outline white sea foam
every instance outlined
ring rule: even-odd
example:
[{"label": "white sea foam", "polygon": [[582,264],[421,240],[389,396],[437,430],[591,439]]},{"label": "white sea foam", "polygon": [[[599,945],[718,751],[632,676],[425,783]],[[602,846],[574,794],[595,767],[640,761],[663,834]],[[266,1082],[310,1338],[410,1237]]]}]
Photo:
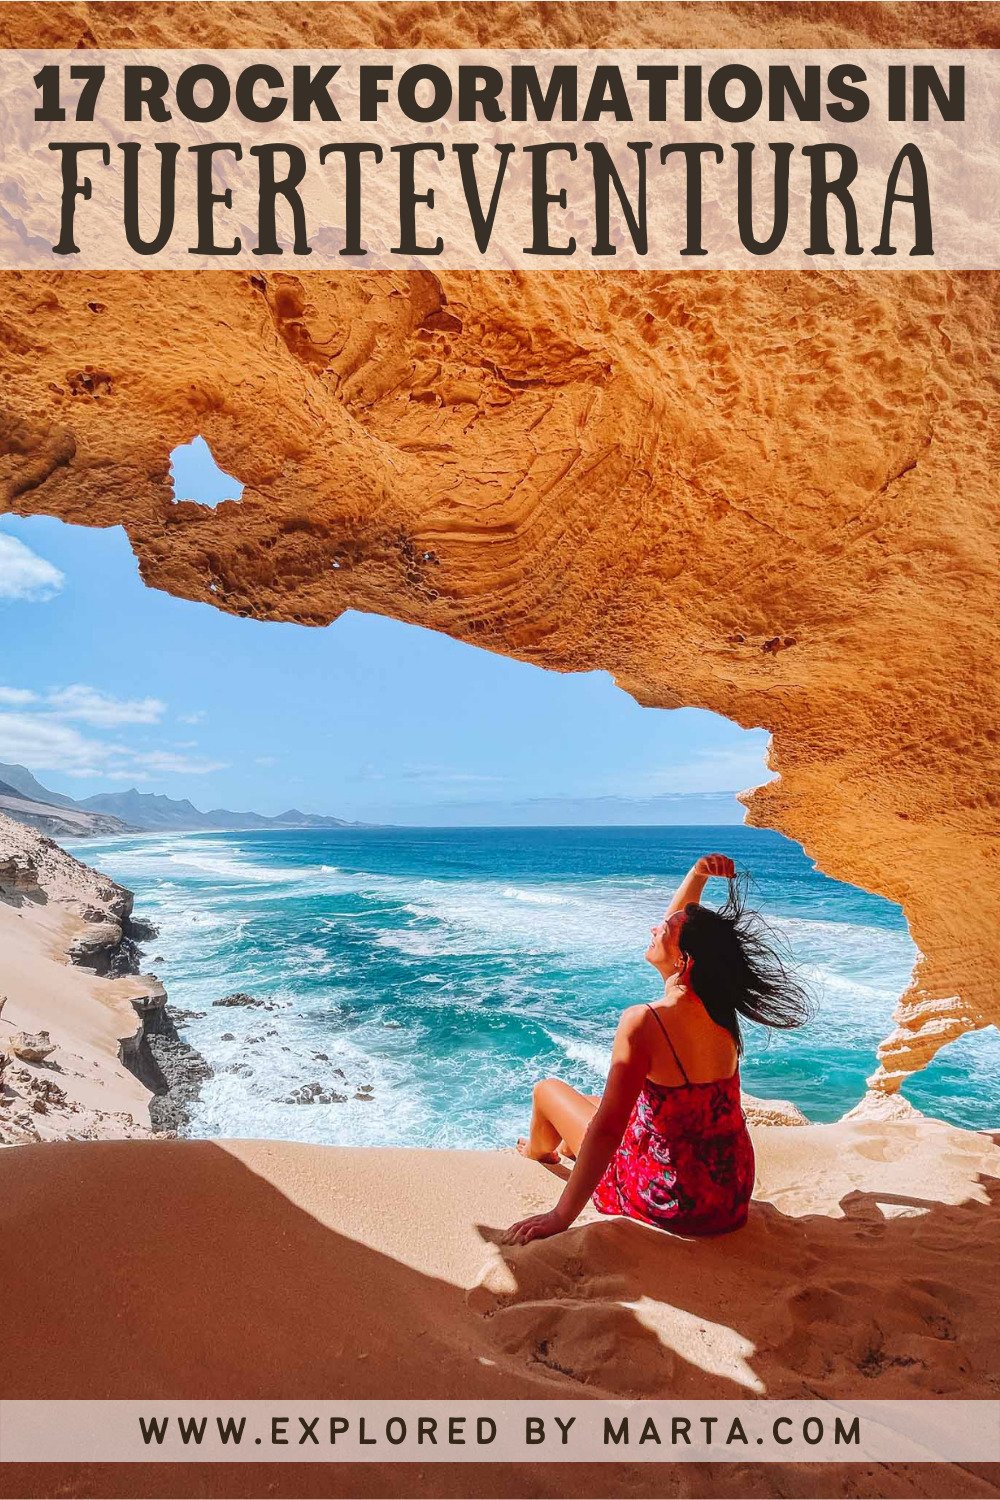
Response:
[{"label": "white sea foam", "polygon": [[[653,876],[613,877],[410,875],[317,862],[330,846],[303,843],[300,864],[279,865],[267,850],[298,860],[298,846],[277,840],[164,836],[110,849],[104,867],[139,891],[138,910],[158,922],[172,1001],[207,1013],[185,1032],[219,1070],[204,1090],[193,1127],[203,1134],[259,1135],[360,1144],[496,1145],[523,1129],[531,1085],[543,1073],[559,1072],[595,1092],[605,1076],[616,1013],[656,980],[641,962],[650,926],[662,913],[665,881]],[[854,1057],[859,1037],[877,1041],[912,964],[913,950],[905,931],[853,920],[866,898],[854,898],[849,921],[836,920],[837,888],[822,887],[813,902],[775,920],[819,1003],[819,1017],[802,1039],[821,1056]],[[281,1000],[283,1014],[214,1008],[212,1001],[233,988]],[[314,1079],[350,1096],[343,1105],[284,1104],[293,1089]],[[769,1067],[802,1067],[794,1037],[771,1045]],[[312,1053],[323,1052],[348,1075],[345,1082],[329,1078]],[[352,1098],[362,1082],[375,1084],[375,1104]],[[226,1071],[235,1062],[250,1070],[247,1076]]]},{"label": "white sea foam", "polygon": [[242,855],[242,851],[237,846],[225,852],[197,853],[184,849],[171,853],[170,859],[172,863],[182,868],[237,884],[247,882],[271,884],[298,883],[309,875],[306,871],[260,865]]},{"label": "white sea foam", "polygon": [[[242,1138],[267,1137],[349,1145],[388,1145],[424,1137],[429,1127],[428,1111],[408,1085],[407,1069],[391,1060],[375,1057],[342,1032],[331,1038],[318,1028],[295,1038],[300,1045],[291,1047],[282,1037],[264,1039],[258,1046],[236,1045],[233,1061],[252,1071],[247,1075],[228,1071],[229,1062],[205,1085],[192,1122],[195,1133],[207,1135],[225,1134]],[[310,1081],[320,1082],[327,1091],[347,1096],[341,1102],[304,1104],[286,1102],[291,1091]],[[372,1102],[354,1098],[363,1083],[375,1086]],[[314,1051],[326,1052],[330,1060],[327,1064],[311,1056]]]},{"label": "white sea foam", "polygon": [[566,1037],[552,1032],[547,1033],[554,1045],[560,1049],[567,1059],[580,1063],[592,1073],[598,1084],[597,1092],[603,1085],[608,1071],[613,1027],[608,1029],[605,1044]]},{"label": "white sea foam", "polygon": [[535,905],[567,907],[574,904],[573,897],[565,892],[560,892],[519,888],[506,886],[502,888],[501,894],[504,899],[517,901]]}]

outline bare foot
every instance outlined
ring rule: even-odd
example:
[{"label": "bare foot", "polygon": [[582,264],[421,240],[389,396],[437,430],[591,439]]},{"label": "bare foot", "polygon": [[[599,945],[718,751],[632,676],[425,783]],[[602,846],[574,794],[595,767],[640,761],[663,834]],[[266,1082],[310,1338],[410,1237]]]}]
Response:
[{"label": "bare foot", "polygon": [[529,1141],[525,1138],[519,1138],[516,1143],[516,1149],[519,1154],[530,1160],[536,1160],[542,1163],[549,1164],[559,1164],[559,1157],[557,1153],[550,1153],[539,1156],[535,1156],[530,1150]]}]

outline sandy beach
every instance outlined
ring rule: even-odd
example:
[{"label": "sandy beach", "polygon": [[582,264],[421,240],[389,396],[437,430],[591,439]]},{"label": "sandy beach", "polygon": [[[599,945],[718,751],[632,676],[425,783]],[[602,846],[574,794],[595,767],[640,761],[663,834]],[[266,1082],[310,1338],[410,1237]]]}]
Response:
[{"label": "sandy beach", "polygon": [[[564,1235],[521,1250],[500,1249],[497,1240],[509,1221],[552,1202],[557,1172],[504,1153],[337,1149],[268,1142],[130,1141],[27,1146],[0,1152],[0,1196],[7,1305],[44,1309],[44,1319],[15,1317],[6,1329],[3,1394],[25,1398],[388,1398],[799,1397],[984,1397],[995,1393],[999,1150],[983,1136],[919,1120],[753,1129],[761,1172],[749,1225],[737,1234],[710,1242],[679,1241],[631,1222],[586,1219]],[[155,1466],[139,1475],[126,1467],[8,1470],[11,1493],[26,1495],[618,1494],[739,1495],[994,1495],[998,1475],[962,1466],[665,1468],[627,1463],[610,1469],[503,1467],[395,1466],[380,1469]]]},{"label": "sandy beach", "polygon": [[[994,1137],[925,1118],[901,1101],[872,1102],[836,1125],[796,1124],[794,1112],[774,1101],[747,1101],[759,1170],[749,1226],[717,1241],[689,1241],[589,1211],[570,1232],[519,1250],[498,1244],[509,1222],[553,1204],[566,1169],[527,1162],[513,1152],[338,1148],[284,1142],[157,1139],[149,1131],[149,1092],[121,1062],[121,1045],[140,1025],[133,1002],[156,988],[152,976],[102,974],[131,920],[130,895],[33,832],[4,821],[0,946],[6,1004],[0,1024],[0,1044],[9,1052],[18,1033],[47,1029],[56,1050],[42,1064],[8,1063],[0,1115],[8,1148],[0,1151],[0,1230],[4,1247],[5,1330],[0,1392],[5,1398],[466,1398],[987,1397],[996,1395],[1000,1150]],[[449,1495],[544,1495],[996,1495],[1000,1476],[975,1467],[660,1466],[623,1463],[600,1473],[580,1466],[526,1466],[226,1467],[4,1467],[6,1493],[21,1495]]]}]

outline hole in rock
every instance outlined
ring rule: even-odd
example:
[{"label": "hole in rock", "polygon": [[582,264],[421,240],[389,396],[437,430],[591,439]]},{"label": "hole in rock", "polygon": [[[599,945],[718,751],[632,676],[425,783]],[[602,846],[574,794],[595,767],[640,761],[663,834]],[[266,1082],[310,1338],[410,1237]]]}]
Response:
[{"label": "hole in rock", "polygon": [[[813,1119],[833,1120],[857,1102],[915,955],[899,908],[817,873],[800,847],[775,833],[745,827],[734,792],[765,780],[765,734],[697,710],[644,710],[603,675],[547,672],[393,620],[349,612],[329,630],[245,620],[144,587],[123,532],[4,517],[0,530],[29,554],[0,572],[0,630],[13,643],[0,672],[0,782],[30,772],[48,792],[142,830],[73,843],[75,852],[136,892],[136,911],[159,926],[141,961],[162,977],[188,1038],[214,1068],[188,1127],[196,1133],[380,1144],[501,1146],[522,1129],[531,1083],[553,1073],[592,1093],[601,1087],[616,1018],[625,1005],[656,996],[659,979],[642,959],[650,926],[697,855],[720,849],[753,875],[752,897],[787,942],[817,1000],[817,1018],[802,1032],[767,1037],[750,1027],[743,1081],[753,1095],[792,1099]],[[217,481],[203,460],[193,498],[203,503]],[[261,1004],[218,1007],[214,1002],[239,991]]]},{"label": "hole in rock", "polygon": [[193,500],[202,505],[212,508],[227,500],[241,500],[244,487],[243,483],[220,468],[204,438],[199,435],[187,444],[172,449],[170,468],[174,501]]}]

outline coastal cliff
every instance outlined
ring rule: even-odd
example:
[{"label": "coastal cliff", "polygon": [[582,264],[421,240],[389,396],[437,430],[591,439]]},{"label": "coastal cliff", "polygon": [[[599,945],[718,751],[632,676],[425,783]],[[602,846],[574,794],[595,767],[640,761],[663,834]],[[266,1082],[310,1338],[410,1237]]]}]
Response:
[{"label": "coastal cliff", "polygon": [[166,1006],[166,991],[153,974],[139,974],[140,942],[154,935],[150,926],[134,918],[132,893],[81,862],[46,837],[0,815],[0,1145],[66,1139],[135,1139],[182,1124],[186,1113],[170,1096],[173,1089],[189,1096],[188,1077],[199,1072],[197,1055],[180,1040]]},{"label": "coastal cliff", "polygon": [[[698,706],[771,731],[774,782],[746,796],[749,820],[796,838],[824,871],[900,903],[921,956],[870,1084],[889,1094],[955,1037],[1000,1021],[997,932],[982,916],[1000,901],[996,832],[1000,762],[998,681],[990,645],[998,584],[994,340],[1000,278],[978,272],[545,273],[316,272],[266,271],[181,275],[140,273],[38,273],[0,277],[6,380],[0,436],[7,508],[90,526],[125,526],[148,585],[243,616],[324,626],[349,607],[387,614],[559,671],[606,670],[644,706]],[[992,6],[816,5],[792,16],[775,6],[378,6],[244,6],[0,5],[0,41],[9,46],[389,46],[988,46],[997,44]],[[171,496],[169,450],[199,434],[244,488],[242,499],[211,508]]]}]

